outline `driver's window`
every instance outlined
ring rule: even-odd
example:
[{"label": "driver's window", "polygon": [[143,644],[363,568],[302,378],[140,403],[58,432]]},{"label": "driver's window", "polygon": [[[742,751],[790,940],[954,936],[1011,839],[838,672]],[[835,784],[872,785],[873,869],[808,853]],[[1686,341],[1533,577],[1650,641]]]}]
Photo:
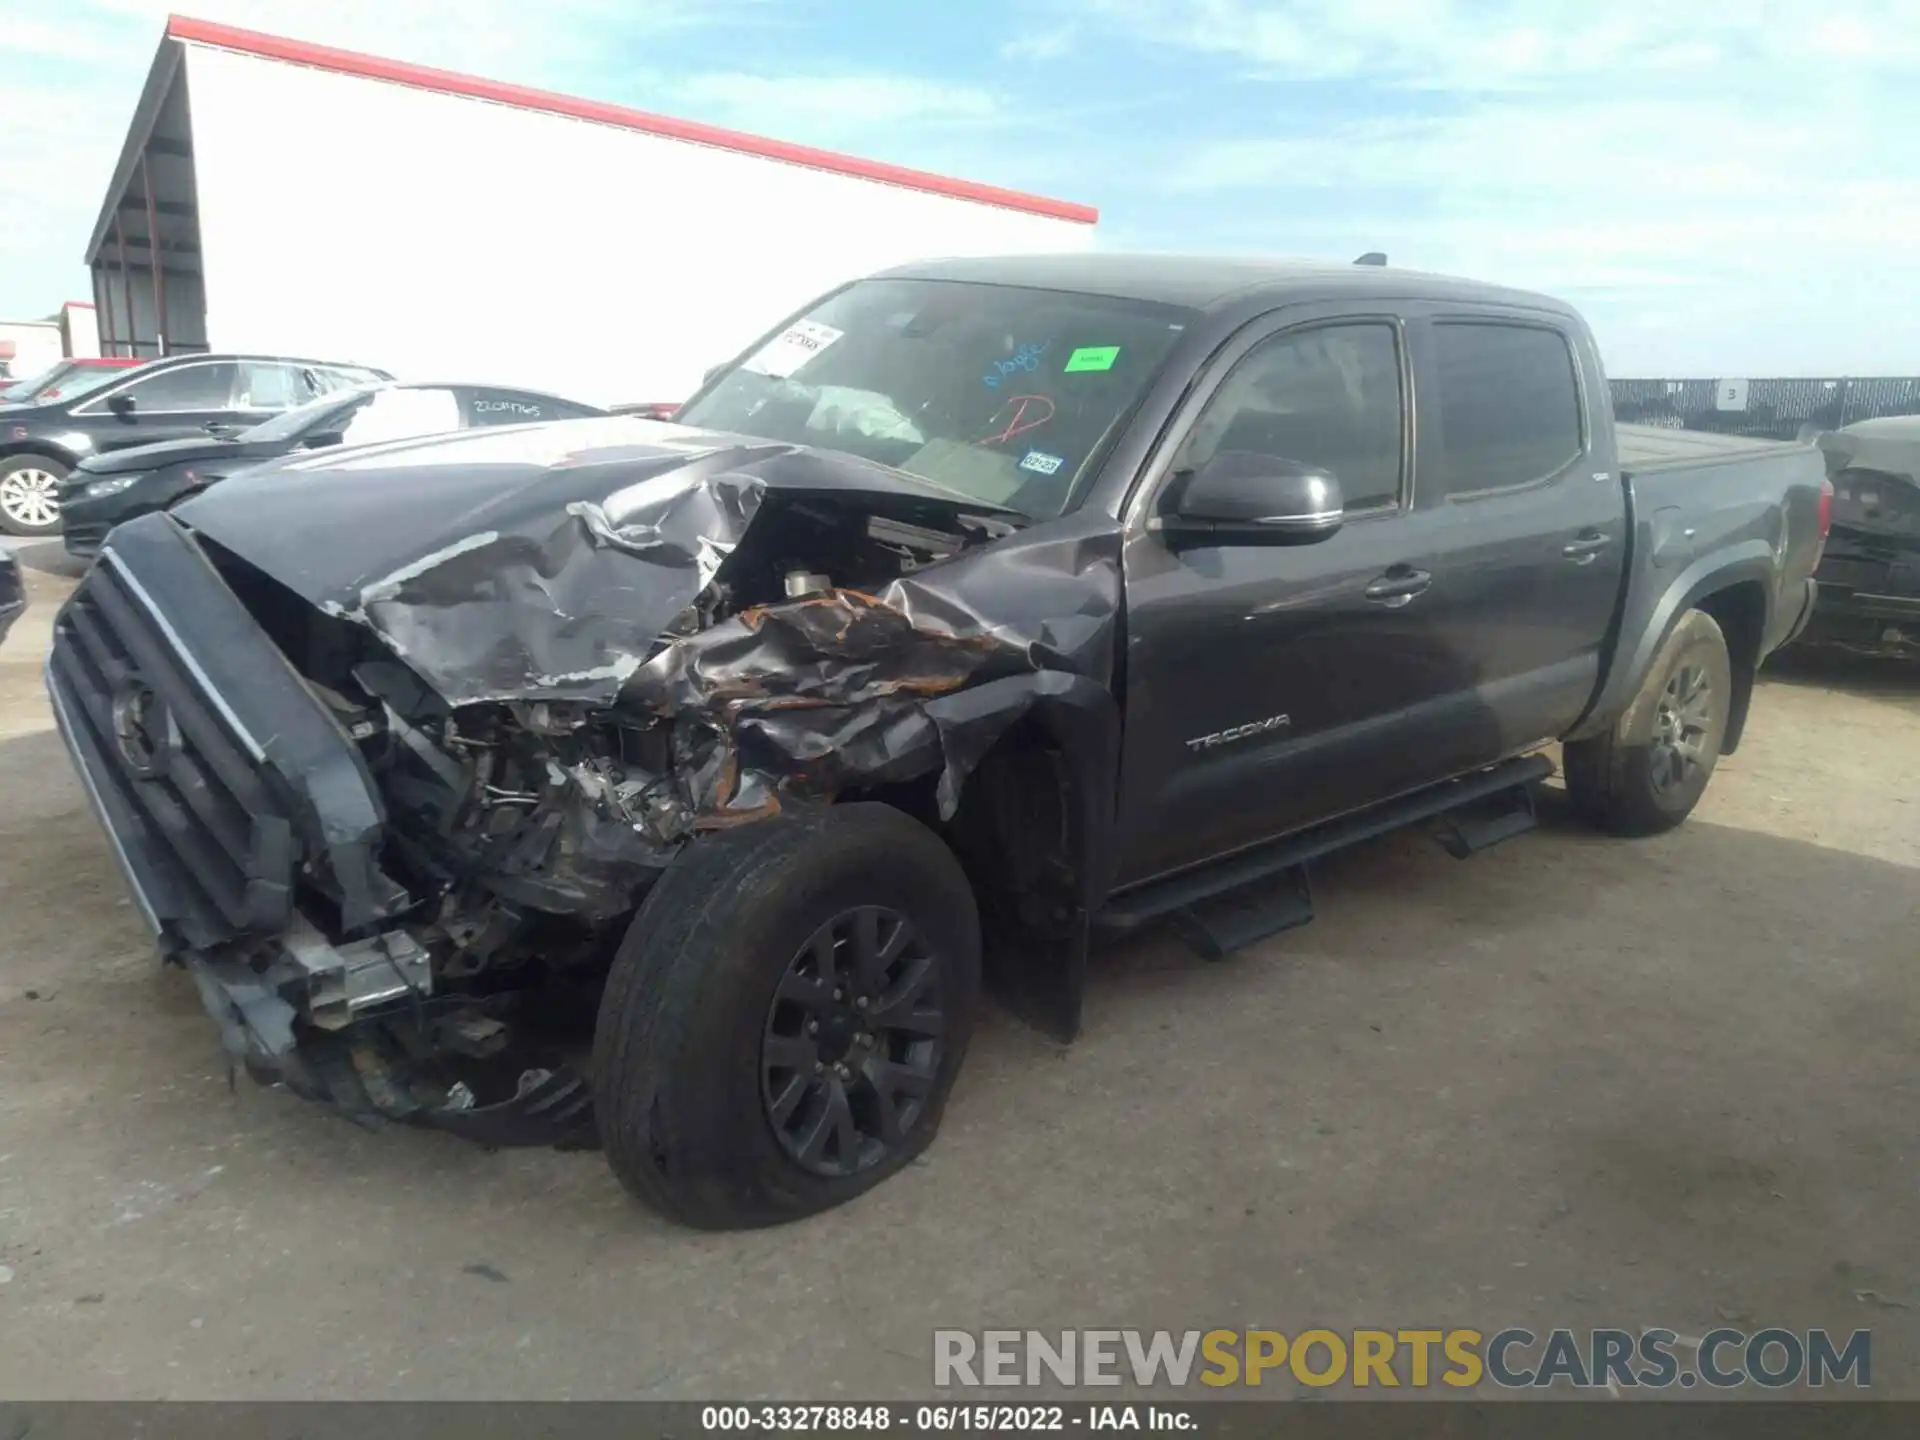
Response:
[{"label": "driver's window", "polygon": [[1394,505],[1401,493],[1404,412],[1398,342],[1392,325],[1369,322],[1289,332],[1262,343],[1240,361],[1208,403],[1181,450],[1179,468],[1196,468],[1221,451],[1255,454],[1320,466],[1338,478],[1348,512]]},{"label": "driver's window", "polygon": [[[133,402],[135,413],[149,415],[187,412],[226,411],[231,408],[236,366],[230,362],[205,362],[189,364],[141,379],[114,393],[125,396]],[[90,408],[104,409],[108,397],[104,396]]]}]

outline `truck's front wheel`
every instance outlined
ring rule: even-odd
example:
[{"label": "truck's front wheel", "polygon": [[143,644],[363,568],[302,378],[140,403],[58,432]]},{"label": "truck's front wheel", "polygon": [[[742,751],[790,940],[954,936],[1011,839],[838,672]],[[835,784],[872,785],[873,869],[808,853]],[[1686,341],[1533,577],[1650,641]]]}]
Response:
[{"label": "truck's front wheel", "polygon": [[930,1143],[963,1058],[979,987],[980,943],[976,909],[964,874],[943,841],[912,818],[883,805],[850,804],[803,817],[779,817],[703,838],[686,851],[649,894],[616,956],[601,1005],[595,1043],[596,1112],[608,1159],[627,1189],[673,1218],[706,1229],[746,1228],[793,1220],[850,1200],[906,1165]]},{"label": "truck's front wheel", "polygon": [[1647,835],[1671,829],[1684,821],[1699,801],[1716,766],[1727,724],[1732,691],[1730,658],[1723,633],[1712,615],[1696,610],[1685,615],[1659,651],[1632,705],[1608,732],[1564,746],[1566,786],[1576,807],[1599,825],[1621,835]]}]

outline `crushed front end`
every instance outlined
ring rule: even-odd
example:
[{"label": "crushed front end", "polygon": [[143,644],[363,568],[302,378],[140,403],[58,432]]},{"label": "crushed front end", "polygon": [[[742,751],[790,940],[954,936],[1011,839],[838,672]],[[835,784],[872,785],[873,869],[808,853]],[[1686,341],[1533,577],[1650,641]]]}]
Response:
[{"label": "crushed front end", "polygon": [[[511,487],[421,554],[383,558],[338,583],[271,550],[251,528],[270,501],[238,479],[183,509],[120,526],[57,620],[46,680],[61,732],[163,955],[190,970],[231,1059],[253,1075],[366,1120],[414,1120],[493,1144],[593,1142],[593,1106],[584,1068],[600,986],[629,919],[663,869],[702,834],[872,787],[936,778],[940,809],[950,813],[968,769],[1046,688],[1005,682],[1107,654],[1117,583],[1110,546],[1071,540],[992,568],[992,546],[1018,526],[910,492],[856,492],[804,455],[789,486],[735,453],[727,470],[650,457],[655,474],[624,486],[588,476]],[[983,614],[968,593],[992,595],[1005,614]]]}]

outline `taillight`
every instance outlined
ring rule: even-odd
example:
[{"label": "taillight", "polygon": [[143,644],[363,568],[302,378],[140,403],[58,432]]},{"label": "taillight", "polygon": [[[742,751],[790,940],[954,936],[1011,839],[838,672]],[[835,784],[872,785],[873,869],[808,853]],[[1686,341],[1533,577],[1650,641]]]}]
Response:
[{"label": "taillight", "polygon": [[1822,478],[1817,513],[1817,536],[1813,559],[1816,568],[1823,557],[1831,526],[1835,492],[1835,488],[1831,478]]}]

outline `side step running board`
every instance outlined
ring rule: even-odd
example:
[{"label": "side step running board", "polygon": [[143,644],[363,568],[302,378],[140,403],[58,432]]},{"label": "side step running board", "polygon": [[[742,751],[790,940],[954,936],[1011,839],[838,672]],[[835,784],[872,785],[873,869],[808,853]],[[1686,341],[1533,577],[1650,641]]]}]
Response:
[{"label": "side step running board", "polygon": [[[1194,871],[1184,872],[1118,895],[1095,918],[1096,931],[1107,937],[1130,933],[1153,921],[1168,918],[1199,952],[1211,959],[1314,918],[1307,862],[1367,839],[1447,815],[1437,837],[1449,853],[1461,859],[1534,826],[1531,786],[1553,772],[1551,762],[1542,755],[1518,758],[1308,830]],[[1290,873],[1293,883],[1283,889],[1259,884]],[[1482,801],[1488,814],[1449,815]]]},{"label": "side step running board", "polygon": [[1454,858],[1463,860],[1494,845],[1536,828],[1536,812],[1533,787],[1529,784],[1516,786],[1510,790],[1437,817],[1431,822],[1434,839]]}]

